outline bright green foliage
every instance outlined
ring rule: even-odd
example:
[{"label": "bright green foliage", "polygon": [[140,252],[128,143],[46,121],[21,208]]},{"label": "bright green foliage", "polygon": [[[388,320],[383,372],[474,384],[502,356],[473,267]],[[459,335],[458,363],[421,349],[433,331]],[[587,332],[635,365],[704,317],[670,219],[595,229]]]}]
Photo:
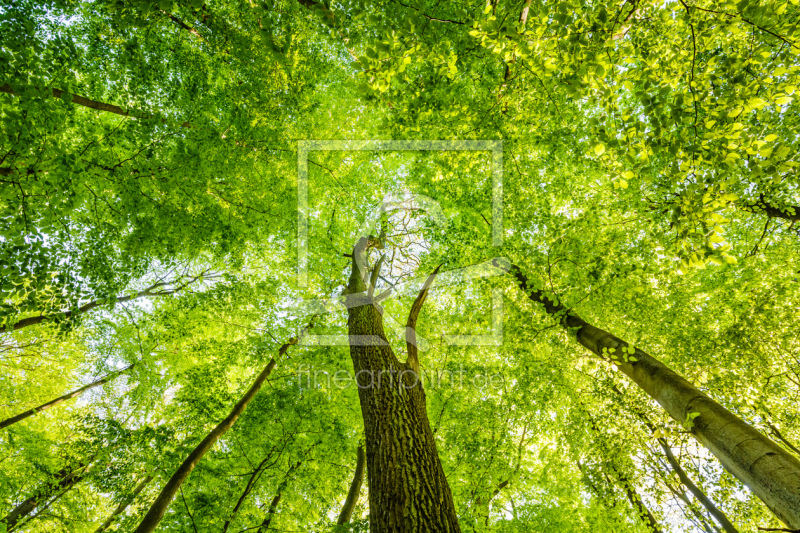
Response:
[{"label": "bright green foliage", "polygon": [[[794,1],[561,2],[303,1],[19,1],[0,6],[0,419],[13,416],[133,363],[133,370],[107,384],[0,431],[0,517],[55,479],[61,469],[87,467],[86,476],[61,496],[40,505],[16,531],[93,532],[148,474],[154,477],[108,530],[132,531],[184,457],[228,412],[278,348],[311,320],[294,304],[342,294],[359,230],[387,233],[386,247],[369,253],[371,265],[386,255],[377,293],[442,266],[442,273],[507,256],[553,299],[660,360],[790,452],[800,455],[800,308],[797,159],[800,8]],[[656,439],[666,439],[685,471],[741,531],[785,526],[691,436],[692,419],[681,425],[616,371],[615,362],[635,357],[626,349],[601,361],[590,356],[503,276],[450,285],[434,284],[417,324],[428,349],[421,349],[429,416],[463,531],[649,531],[625,488],[635,491],[666,533],[717,527],[672,471]],[[352,477],[363,426],[348,347],[311,344],[292,347],[244,414],[190,475],[159,526],[165,532],[258,531],[277,493],[281,494],[270,528],[288,531],[367,531],[367,476],[350,526],[334,527]],[[503,247],[492,246],[492,157],[488,151],[312,151],[308,163],[308,285],[297,284],[298,140],[487,139],[503,141]],[[498,346],[451,346],[444,336],[491,333],[491,290],[503,293],[503,341]],[[338,303],[315,320],[313,335],[343,335],[347,313]],[[402,330],[419,284],[381,303]],[[424,195],[441,207],[440,225],[412,195]],[[389,198],[403,206],[382,218],[371,218]],[[117,302],[157,284],[164,294]],[[406,353],[404,336],[388,331],[395,354]],[[12,332],[14,324],[39,315],[48,319]]]}]

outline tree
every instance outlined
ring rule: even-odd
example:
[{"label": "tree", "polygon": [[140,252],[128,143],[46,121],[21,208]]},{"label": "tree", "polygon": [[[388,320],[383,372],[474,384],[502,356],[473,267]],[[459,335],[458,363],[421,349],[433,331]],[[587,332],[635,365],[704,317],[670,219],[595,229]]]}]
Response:
[{"label": "tree", "polygon": [[436,271],[429,276],[413,305],[408,320],[408,359],[402,363],[393,353],[383,329],[382,316],[374,301],[374,291],[383,260],[379,260],[371,270],[367,270],[367,253],[371,248],[384,246],[380,240],[372,237],[361,237],[353,249],[351,274],[345,291],[351,356],[358,387],[366,438],[366,459],[370,491],[370,530],[375,531],[460,531],[451,493],[441,465],[427,414],[425,396],[420,379],[416,340],[411,333]]}]

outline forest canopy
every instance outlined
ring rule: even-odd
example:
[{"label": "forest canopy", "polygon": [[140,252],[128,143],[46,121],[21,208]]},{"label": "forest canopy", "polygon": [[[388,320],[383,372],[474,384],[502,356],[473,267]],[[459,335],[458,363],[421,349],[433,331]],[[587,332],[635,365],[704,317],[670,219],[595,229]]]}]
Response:
[{"label": "forest canopy", "polygon": [[594,532],[667,533],[800,532],[800,158],[800,5],[797,0],[539,1],[467,0],[2,0],[0,18],[0,533],[90,532]]}]

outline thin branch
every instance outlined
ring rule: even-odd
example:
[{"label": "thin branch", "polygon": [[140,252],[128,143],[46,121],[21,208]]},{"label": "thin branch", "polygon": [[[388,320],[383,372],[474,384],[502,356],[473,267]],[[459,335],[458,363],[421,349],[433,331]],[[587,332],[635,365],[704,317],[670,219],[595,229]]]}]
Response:
[{"label": "thin branch", "polygon": [[[121,116],[142,119],[149,119],[154,117],[154,114],[147,113],[139,114],[133,113],[115,105],[93,100],[68,92],[53,88],[51,91],[53,98],[61,99],[65,95],[70,96],[72,102],[78,105],[92,109],[116,114]],[[9,84],[4,84],[0,86],[0,92],[17,96],[21,95],[13,90]],[[191,128],[191,124],[187,122],[183,122],[180,127]],[[164,118],[161,122],[168,122]]]},{"label": "thin branch", "polygon": [[406,363],[419,375],[419,366],[416,330],[415,330],[418,317],[427,296],[430,287],[442,265],[441,263],[428,277],[413,304],[410,311],[406,326],[406,336],[408,355]]},{"label": "thin branch", "polygon": [[55,406],[67,400],[80,395],[86,391],[104,384],[110,381],[133,368],[135,364],[132,364],[121,370],[111,373],[100,379],[57,398],[46,403],[4,420],[0,424],[0,429],[7,427],[23,420],[37,413]]}]

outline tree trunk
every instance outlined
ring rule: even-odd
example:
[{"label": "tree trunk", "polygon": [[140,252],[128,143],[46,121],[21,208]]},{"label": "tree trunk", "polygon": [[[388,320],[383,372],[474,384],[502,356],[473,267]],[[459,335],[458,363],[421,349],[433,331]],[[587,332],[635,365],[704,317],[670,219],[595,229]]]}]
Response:
[{"label": "tree trunk", "polygon": [[[655,358],[609,333],[593,326],[569,311],[559,303],[549,300],[543,292],[530,287],[527,278],[516,265],[503,265],[497,260],[495,265],[510,272],[528,298],[544,306],[545,311],[556,318],[561,326],[576,335],[576,341],[603,360],[613,361],[619,369],[667,411],[671,417],[680,423],[692,422],[690,430],[697,440],[712,452],[727,470],[751,489],[779,519],[792,528],[800,528],[800,461],[792,455],[706,395]],[[633,352],[629,358],[623,353],[623,348],[631,348]]]},{"label": "tree trunk", "polygon": [[259,528],[257,533],[262,533],[268,531],[272,520],[277,510],[277,507],[282,497],[282,486],[281,486],[271,502],[270,506],[267,513],[266,517]]},{"label": "tree trunk", "polygon": [[337,521],[337,525],[342,525],[350,523],[353,511],[359,496],[362,483],[365,465],[365,454],[363,445],[359,445],[357,449],[357,461],[354,476],[348,494]]},{"label": "tree trunk", "polygon": [[[665,455],[670,466],[677,475],[681,482],[720,525],[726,533],[739,533],[736,527],[731,523],[727,517],[691,479],[675,457],[669,444],[666,439],[658,436],[657,440]],[[653,434],[657,429],[643,413],[637,412],[638,415]],[[618,394],[622,394],[616,386],[612,387]]]},{"label": "tree trunk", "polygon": [[383,327],[381,310],[366,288],[366,249],[375,245],[374,239],[361,238],[353,252],[353,270],[345,292],[350,340],[350,352],[355,372],[366,436],[366,457],[369,489],[370,533],[460,532],[452,496],[438,456],[426,409],[425,394],[417,374],[409,363],[398,360],[388,343]]},{"label": "tree trunk", "polygon": [[602,450],[607,454],[606,461],[622,487],[630,503],[636,510],[639,517],[651,533],[661,533],[657,520],[641,498],[633,484],[617,465],[612,460],[617,451],[609,449],[604,440],[602,432],[591,415],[585,408],[583,408]]},{"label": "tree trunk", "polygon": [[653,533],[661,533],[658,523],[655,517],[646,505],[628,478],[617,470],[617,476],[631,505],[635,507],[638,515],[645,524],[649,531]]},{"label": "tree trunk", "polygon": [[273,466],[278,460],[280,456],[271,462],[268,462],[273,458],[273,454],[275,447],[273,447],[264,458],[256,467],[249,478],[244,490],[233,509],[231,513],[223,525],[222,533],[227,533],[231,524],[245,500],[254,487],[266,468]]},{"label": "tree trunk", "polygon": [[285,490],[289,483],[291,474],[302,465],[303,461],[301,460],[289,468],[284,479],[278,487],[275,495],[271,503],[266,516],[264,520],[259,528],[257,533],[262,533],[267,531],[277,511],[277,507]]},{"label": "tree trunk", "polygon": [[727,517],[689,477],[675,457],[668,443],[662,438],[657,439],[665,454],[670,465],[678,476],[681,482],[714,518],[720,525],[726,533],[738,533],[737,528],[729,521]]},{"label": "tree trunk", "polygon": [[[662,477],[662,481],[665,485],[676,498],[683,502],[685,506],[692,514],[700,527],[708,533],[712,533],[715,531],[718,533],[722,533],[718,527],[712,523],[709,523],[707,518],[696,509],[688,498],[683,490],[675,487],[665,479],[665,476],[661,473],[659,468],[659,472]],[[684,509],[683,513],[686,518],[691,521],[691,518],[687,515]]]},{"label": "tree trunk", "polygon": [[39,406],[4,420],[0,424],[0,429],[10,426],[41,411],[48,409],[65,401],[80,395],[84,392],[91,389],[104,384],[114,379],[120,375],[132,369],[134,365],[132,364],[124,369],[111,373],[96,381]]},{"label": "tree trunk", "polygon": [[21,503],[0,521],[0,529],[4,526],[9,533],[13,531],[20,522],[46,501],[54,496],[57,498],[65,493],[85,477],[85,466],[81,466],[73,470],[62,469],[56,474],[54,479],[46,484],[46,486],[42,488]]},{"label": "tree trunk", "polygon": [[[226,433],[233,425],[259,390],[270,374],[277,362],[273,357],[261,372],[251,386],[233,408],[230,414],[207,435],[188,456],[164,487],[134,533],[151,533],[155,530],[180,487],[206,453],[210,450],[220,437]],[[296,344],[299,340],[299,336],[291,339],[279,349],[278,357],[284,355],[290,346]],[[309,324],[307,331],[313,324]]]},{"label": "tree trunk", "polygon": [[142,490],[154,479],[154,475],[146,475],[129,496],[125,497],[111,515],[96,529],[94,533],[101,533],[107,530],[108,528],[116,519],[120,515],[126,510]]}]

